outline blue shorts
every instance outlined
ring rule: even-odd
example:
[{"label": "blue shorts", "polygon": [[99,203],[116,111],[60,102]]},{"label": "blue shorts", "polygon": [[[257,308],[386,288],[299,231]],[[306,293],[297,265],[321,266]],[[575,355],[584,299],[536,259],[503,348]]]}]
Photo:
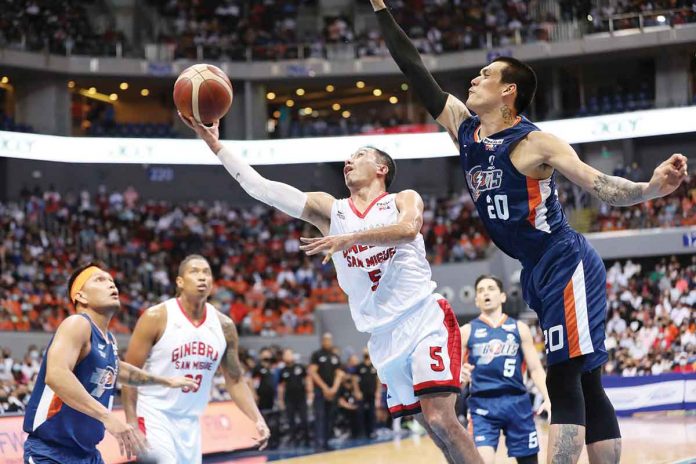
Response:
[{"label": "blue shorts", "polygon": [[606,271],[602,261],[598,254],[581,234],[571,230],[552,245],[535,265],[523,269],[521,279],[524,299],[537,314],[544,334],[547,362],[549,366],[580,356],[585,356],[583,372],[592,370],[606,362],[608,357],[604,344],[605,338],[606,296]]},{"label": "blue shorts", "polygon": [[95,447],[94,454],[87,454],[82,450],[78,451],[41,440],[40,438],[28,436],[24,444],[24,464],[105,464],[99,452]]},{"label": "blue shorts", "polygon": [[538,438],[533,416],[531,402],[528,394],[520,394],[495,397],[477,397],[473,396],[468,399],[468,405],[472,420],[474,442],[477,447],[490,446],[497,450],[501,429],[504,433],[509,457],[524,457],[539,453]]}]

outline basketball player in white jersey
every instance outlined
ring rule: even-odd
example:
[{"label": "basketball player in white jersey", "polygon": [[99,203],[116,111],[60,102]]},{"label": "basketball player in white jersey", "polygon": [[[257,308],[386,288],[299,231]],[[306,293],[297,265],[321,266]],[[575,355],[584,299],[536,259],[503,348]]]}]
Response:
[{"label": "basketball player in white jersey", "polygon": [[294,217],[302,219],[316,226],[324,238],[305,239],[302,247],[309,255],[329,251],[324,263],[333,258],[340,286],[347,293],[352,317],[358,330],[372,334],[367,348],[381,381],[387,385],[389,410],[394,418],[417,413],[432,438],[450,463],[482,463],[473,441],[456,418],[454,406],[460,383],[461,346],[459,328],[453,312],[446,300],[433,293],[434,288],[420,230],[423,220],[423,200],[414,190],[405,190],[394,195],[386,192],[395,174],[395,163],[386,153],[371,147],[361,148],[345,161],[344,176],[351,197],[339,200],[324,192],[303,192],[289,185],[265,179],[241,157],[227,149],[219,141],[218,123],[208,128],[181,117],[220,159],[232,176],[249,195]]},{"label": "basketball player in white jersey", "polygon": [[253,395],[243,378],[238,353],[238,333],[232,320],[219,312],[207,302],[213,283],[212,271],[207,260],[201,255],[189,255],[181,262],[176,280],[178,296],[146,310],[138,321],[131,337],[126,358],[131,363],[153,374],[185,376],[194,379],[197,387],[173,391],[158,387],[123,388],[122,396],[127,422],[144,433],[151,450],[143,458],[162,464],[193,464],[202,462],[200,418],[209,401],[213,378],[220,364],[226,380],[226,387],[234,402],[255,424],[260,437],[257,441],[262,449],[268,440],[270,432],[254,401]]}]

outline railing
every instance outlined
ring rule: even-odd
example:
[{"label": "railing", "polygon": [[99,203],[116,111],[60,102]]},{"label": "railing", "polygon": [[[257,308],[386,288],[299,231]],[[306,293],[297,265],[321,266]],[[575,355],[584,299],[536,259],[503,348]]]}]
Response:
[{"label": "railing", "polygon": [[[334,61],[348,61],[365,56],[386,56],[389,52],[384,48],[368,52],[366,44],[361,42],[341,43],[326,43],[319,41],[308,43],[290,43],[252,46],[236,45],[224,47],[215,45],[186,45],[174,43],[149,43],[129,50],[120,39],[98,40],[78,44],[70,39],[60,40],[45,38],[40,39],[23,36],[10,43],[0,43],[0,47],[30,51],[39,51],[66,56],[78,55],[143,58],[152,62],[170,62],[177,59],[243,61],[273,61],[293,59],[326,59]],[[491,49],[537,42],[557,42],[577,39],[586,35],[601,33],[615,34],[619,31],[634,29],[641,32],[656,27],[672,28],[691,23],[696,23],[696,11],[689,8],[613,15],[607,18],[588,16],[583,18],[560,22],[540,21],[534,29],[490,32],[474,36],[469,49]],[[543,10],[550,12],[551,6],[546,1]]]}]

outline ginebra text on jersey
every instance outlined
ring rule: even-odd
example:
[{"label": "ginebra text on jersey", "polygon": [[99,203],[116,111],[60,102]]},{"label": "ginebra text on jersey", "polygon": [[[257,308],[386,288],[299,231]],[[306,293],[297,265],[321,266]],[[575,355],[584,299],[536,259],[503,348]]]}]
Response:
[{"label": "ginebra text on jersey", "polygon": [[[193,341],[181,345],[173,350],[171,360],[177,369],[191,369],[210,370],[219,357],[219,353],[216,349],[204,342],[198,341]],[[189,356],[203,356],[209,358],[210,361],[202,360],[184,360]]]}]

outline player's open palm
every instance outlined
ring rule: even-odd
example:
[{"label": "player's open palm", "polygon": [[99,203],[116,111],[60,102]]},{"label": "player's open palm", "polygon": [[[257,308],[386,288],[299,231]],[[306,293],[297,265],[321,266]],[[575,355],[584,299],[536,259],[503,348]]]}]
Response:
[{"label": "player's open palm", "polygon": [[307,253],[307,255],[314,255],[323,252],[327,253],[322,263],[323,264],[328,263],[331,258],[332,254],[338,251],[342,251],[347,249],[354,245],[354,241],[351,234],[341,234],[322,237],[312,238],[301,237],[300,239],[303,243],[299,248]]},{"label": "player's open palm", "polygon": [[190,128],[195,131],[197,135],[209,145],[216,143],[219,139],[219,121],[214,122],[211,126],[206,126],[202,124],[197,123],[191,118],[185,116],[179,112],[178,114],[181,120]]},{"label": "player's open palm", "polygon": [[143,436],[132,426],[124,422],[114,415],[111,412],[104,421],[105,428],[111,435],[115,437],[119,444],[120,453],[128,458],[134,457],[146,450],[146,442]]},{"label": "player's open palm", "polygon": [[656,167],[649,183],[649,192],[655,197],[660,197],[668,195],[675,191],[688,175],[687,158],[681,154],[674,154],[668,159]]}]

